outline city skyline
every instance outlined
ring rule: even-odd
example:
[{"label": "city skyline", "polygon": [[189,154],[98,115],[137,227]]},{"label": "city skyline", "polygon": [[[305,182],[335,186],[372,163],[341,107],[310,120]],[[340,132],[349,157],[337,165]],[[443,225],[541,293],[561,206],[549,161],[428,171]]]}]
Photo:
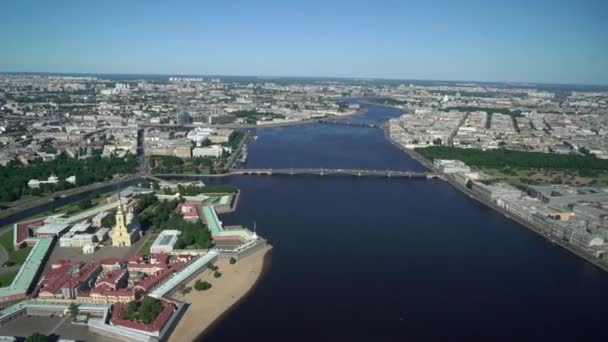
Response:
[{"label": "city skyline", "polygon": [[608,0],[260,0],[256,1],[20,0],[0,3],[0,340],[15,341],[101,341],[154,342],[263,340],[268,341],[514,340],[519,341],[592,340],[604,335],[603,315],[608,281],[608,39]]},{"label": "city skyline", "polygon": [[0,72],[40,72],[63,73],[223,75],[244,75],[278,77],[310,77],[536,83],[608,85],[608,47],[604,42],[608,25],[600,19],[607,5],[600,1],[585,1],[557,6],[551,1],[481,3],[470,1],[421,3],[415,2],[373,4],[369,2],[324,5],[314,2],[287,5],[269,2],[259,5],[243,3],[234,5],[182,3],[178,6],[152,3],[144,8],[134,3],[92,4],[64,1],[51,5],[33,1],[6,4],[0,30],[6,52],[0,58]]}]

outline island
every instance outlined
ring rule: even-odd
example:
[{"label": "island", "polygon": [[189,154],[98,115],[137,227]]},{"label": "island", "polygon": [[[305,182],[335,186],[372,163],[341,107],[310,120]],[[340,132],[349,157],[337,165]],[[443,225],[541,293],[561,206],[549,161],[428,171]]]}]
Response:
[{"label": "island", "polygon": [[176,183],[165,181],[160,184],[149,181],[92,199],[86,199],[40,216],[26,219],[6,228],[1,235],[2,249],[9,256],[5,264],[17,271],[3,272],[0,293],[0,335],[29,336],[29,328],[34,324],[42,335],[56,335],[76,340],[117,340],[140,341],[171,340],[179,341],[195,339],[250,292],[268,267],[272,246],[254,230],[239,226],[223,226],[219,214],[236,210],[240,191],[232,186],[207,186],[201,182]]}]

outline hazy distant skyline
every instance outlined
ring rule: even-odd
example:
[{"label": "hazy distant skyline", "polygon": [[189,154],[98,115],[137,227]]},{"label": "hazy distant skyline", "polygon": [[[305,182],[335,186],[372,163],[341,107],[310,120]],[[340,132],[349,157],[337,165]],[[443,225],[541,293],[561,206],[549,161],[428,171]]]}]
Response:
[{"label": "hazy distant skyline", "polygon": [[176,1],[34,1],[5,1],[0,6],[0,72],[128,73],[133,74],[193,74],[370,78],[590,84],[608,84],[608,1],[597,0],[577,1],[554,0],[472,1],[305,1],[294,3],[287,1],[232,1],[228,2]]}]

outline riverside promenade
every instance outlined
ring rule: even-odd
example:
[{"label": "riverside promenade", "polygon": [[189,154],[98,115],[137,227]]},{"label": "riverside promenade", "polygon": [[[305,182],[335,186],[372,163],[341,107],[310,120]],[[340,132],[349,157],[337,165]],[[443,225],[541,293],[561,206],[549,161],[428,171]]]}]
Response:
[{"label": "riverside promenade", "polygon": [[451,185],[473,199],[481,203],[502,214],[506,217],[518,223],[545,238],[553,244],[561,247],[579,257],[589,262],[604,271],[608,271],[608,265],[600,262],[592,256],[577,248],[558,239],[554,239],[547,233],[548,227],[542,226],[513,215],[497,205],[496,203],[489,201],[480,196],[475,192],[458,183],[455,179],[443,174],[435,168],[432,162],[413,150],[405,148],[391,138],[387,127],[385,130],[385,136],[388,141],[395,146],[423,165],[434,173],[439,175]]}]

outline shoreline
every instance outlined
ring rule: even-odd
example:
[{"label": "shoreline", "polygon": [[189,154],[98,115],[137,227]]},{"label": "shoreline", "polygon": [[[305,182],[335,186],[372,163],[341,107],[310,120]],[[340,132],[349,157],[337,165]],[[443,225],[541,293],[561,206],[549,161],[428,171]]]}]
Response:
[{"label": "shoreline", "polygon": [[58,198],[62,199],[67,198],[69,199],[75,197],[85,195],[92,193],[101,189],[111,189],[108,191],[113,191],[112,189],[119,185],[123,187],[125,183],[136,182],[143,178],[136,174],[137,175],[127,175],[118,179],[94,183],[60,191],[38,197],[34,197],[23,200],[16,200],[12,205],[0,210],[0,220],[9,220],[14,216],[18,215],[22,212],[44,205],[51,203]]},{"label": "shoreline", "polygon": [[378,103],[367,100],[362,100],[361,103],[367,105],[371,105],[396,109],[402,112],[403,113],[405,113],[405,109],[402,109],[398,107],[388,104]]},{"label": "shoreline", "polygon": [[[349,113],[342,115],[329,115],[324,117],[303,119],[304,120],[297,120],[282,122],[271,123],[259,125],[255,124],[221,124],[211,125],[212,128],[219,128],[242,129],[258,129],[279,127],[300,125],[314,123],[320,120],[326,119],[330,118],[339,120],[339,119],[362,115],[368,112],[367,107],[361,105],[361,108],[355,112]],[[362,102],[363,105],[368,103]]]},{"label": "shoreline", "polygon": [[[26,199],[21,199],[11,202],[1,203],[6,206],[0,206],[0,220],[8,220],[24,211],[39,207],[39,206],[51,203],[56,197],[66,197],[66,198],[78,196],[100,189],[109,187],[134,181],[138,181],[147,177],[148,175],[133,174],[135,175],[125,175],[119,179],[109,180],[109,181],[93,183],[40,196]],[[211,127],[220,128],[247,129],[258,129],[298,125],[315,123],[323,118],[311,118],[303,120],[274,123],[266,125],[234,124],[225,124],[211,125]],[[366,106],[361,106],[361,108],[354,112],[342,115],[331,115],[331,117],[338,119],[351,117],[365,114],[368,110]],[[219,176],[211,174],[201,174],[201,176],[208,177]],[[152,172],[148,176],[155,176]],[[229,174],[221,174],[222,177]],[[141,126],[145,127],[146,123]]]},{"label": "shoreline", "polygon": [[169,337],[167,341],[200,341],[245,300],[250,296],[270,269],[273,247],[268,245],[231,266],[227,260],[219,260],[215,263],[220,267],[219,271],[223,273],[221,278],[213,278],[207,270],[189,282],[187,286],[193,286],[196,279],[203,279],[209,281],[213,287],[206,291],[198,291],[193,288],[191,292],[185,296],[185,300],[180,294],[171,295],[172,299],[188,303],[188,308]]},{"label": "shoreline", "polygon": [[[503,215],[509,219],[521,225],[535,233],[551,244],[556,245],[584,260],[603,271],[608,271],[608,265],[599,262],[583,252],[570,245],[563,242],[558,239],[554,239],[544,231],[543,227],[515,216],[493,203],[482,198],[472,191],[464,187],[453,179],[446,175],[443,175],[445,180],[452,186],[470,198]],[[385,138],[393,145],[401,150],[413,159],[418,162],[431,171],[441,174],[433,165],[432,162],[422,156],[415,151],[402,146],[391,138],[387,126],[384,130]]]},{"label": "shoreline", "polygon": [[234,303],[227,308],[202,331],[200,333],[193,341],[200,341],[217,327],[221,321],[227,317],[233,310],[237,309],[240,304],[251,295],[252,295],[254,290],[256,289],[260,282],[270,269],[273,250],[273,248],[271,247],[264,252],[261,270],[256,280],[248,290]]}]

